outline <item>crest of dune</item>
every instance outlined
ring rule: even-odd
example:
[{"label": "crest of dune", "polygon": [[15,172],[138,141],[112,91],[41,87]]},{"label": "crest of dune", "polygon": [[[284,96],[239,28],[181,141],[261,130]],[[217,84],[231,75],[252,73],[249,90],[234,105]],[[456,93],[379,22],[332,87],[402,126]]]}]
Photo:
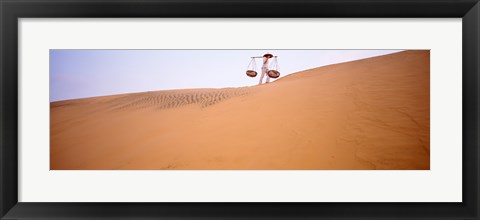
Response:
[{"label": "crest of dune", "polygon": [[367,170],[375,169],[430,170],[430,52],[426,50],[402,52],[360,60],[321,67],[291,74],[265,85],[237,88],[171,90],[126,94],[62,101],[51,103],[51,132],[50,169],[55,170],[110,170],[114,169],[159,170],[169,169],[178,170]]}]

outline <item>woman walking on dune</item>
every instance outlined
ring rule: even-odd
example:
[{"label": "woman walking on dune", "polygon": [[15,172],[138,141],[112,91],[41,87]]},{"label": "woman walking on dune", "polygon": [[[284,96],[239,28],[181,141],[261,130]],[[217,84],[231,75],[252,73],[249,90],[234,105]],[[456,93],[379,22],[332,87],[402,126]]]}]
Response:
[{"label": "woman walking on dune", "polygon": [[266,74],[266,82],[264,83],[268,83],[270,82],[270,78],[267,73],[268,71],[268,67],[269,59],[273,57],[273,55],[271,54],[267,54],[263,55],[263,60],[262,71],[259,83],[259,85],[261,85],[263,80],[263,78]]}]

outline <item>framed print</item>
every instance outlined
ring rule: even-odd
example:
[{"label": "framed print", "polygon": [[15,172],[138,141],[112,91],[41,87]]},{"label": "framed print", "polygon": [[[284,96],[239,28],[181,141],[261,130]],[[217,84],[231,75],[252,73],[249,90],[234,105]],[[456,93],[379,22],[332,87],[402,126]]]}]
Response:
[{"label": "framed print", "polygon": [[238,2],[234,1],[91,1],[87,0],[39,1],[1,1],[2,24],[1,59],[1,141],[1,219],[69,219],[86,218],[141,219],[228,218],[251,219],[361,219],[478,219],[478,46],[479,6],[477,0],[457,1],[295,1]]},{"label": "framed print", "polygon": [[[430,50],[271,50],[267,52],[255,50],[88,50],[50,49],[50,170],[289,170],[430,170]],[[232,69],[243,68],[242,58],[249,64],[246,70],[247,76],[226,74]],[[104,92],[124,90],[134,86],[133,91],[153,91],[104,96]],[[319,65],[323,67],[297,72],[293,68],[302,69]],[[378,93],[388,98],[375,101]],[[281,70],[279,59],[288,62]],[[218,71],[211,68],[221,64]],[[360,59],[348,62],[342,59]],[[173,75],[163,73],[179,73]],[[190,137],[181,141],[182,137]]]}]

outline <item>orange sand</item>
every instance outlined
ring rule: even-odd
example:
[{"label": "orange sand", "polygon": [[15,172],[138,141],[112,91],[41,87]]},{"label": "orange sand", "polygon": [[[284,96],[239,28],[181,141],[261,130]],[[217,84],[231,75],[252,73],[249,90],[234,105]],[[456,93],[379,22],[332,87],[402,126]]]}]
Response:
[{"label": "orange sand", "polygon": [[429,51],[406,51],[388,55],[312,69],[292,74],[266,85],[238,88],[173,90],[117,95],[55,102],[51,103],[51,170],[167,169],[182,170],[208,169],[213,170],[269,170],[394,169],[430,169],[430,121]]}]

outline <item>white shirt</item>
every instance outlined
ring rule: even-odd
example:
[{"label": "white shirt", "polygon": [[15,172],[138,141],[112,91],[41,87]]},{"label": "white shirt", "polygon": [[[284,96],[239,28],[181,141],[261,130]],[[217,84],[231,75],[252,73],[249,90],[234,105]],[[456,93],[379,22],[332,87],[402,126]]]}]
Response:
[{"label": "white shirt", "polygon": [[264,57],[263,60],[263,64],[262,69],[268,69],[268,58]]}]

